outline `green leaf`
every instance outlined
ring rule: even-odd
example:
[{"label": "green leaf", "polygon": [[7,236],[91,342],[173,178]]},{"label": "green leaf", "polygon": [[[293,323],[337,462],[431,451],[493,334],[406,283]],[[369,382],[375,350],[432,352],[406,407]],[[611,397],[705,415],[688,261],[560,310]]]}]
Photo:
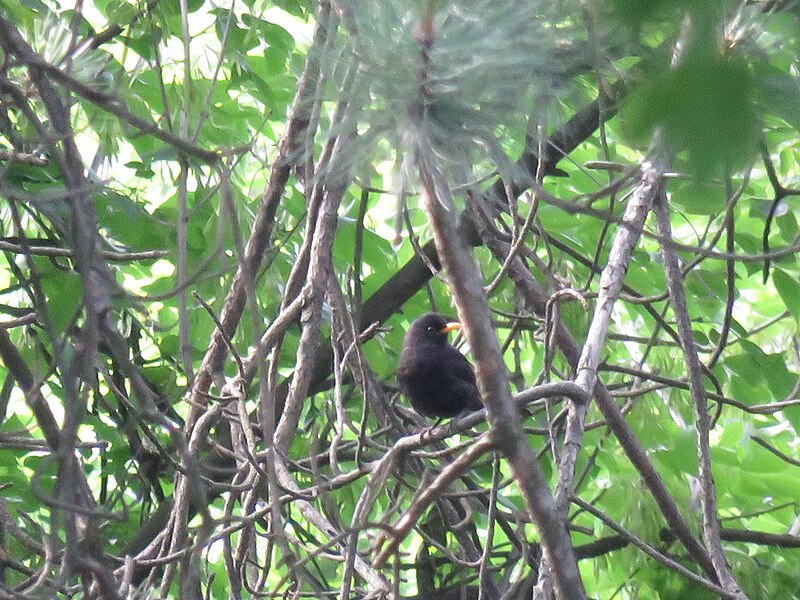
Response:
[{"label": "green leaf", "polygon": [[104,228],[105,237],[125,246],[131,250],[155,250],[165,248],[168,242],[167,234],[172,234],[171,230],[167,230],[135,201],[128,197],[109,189],[105,188],[93,195],[99,224]]},{"label": "green leaf", "polygon": [[724,366],[732,371],[731,383],[734,395],[738,400],[751,404],[758,404],[768,402],[774,399],[782,399],[791,392],[797,377],[787,369],[785,356],[781,353],[768,354],[756,345],[746,340],[740,340],[740,344],[745,353],[729,356],[724,361]]},{"label": "green leaf", "polygon": [[292,51],[295,46],[295,42],[294,38],[288,31],[278,24],[261,19],[256,19],[249,15],[243,15],[243,21],[248,27],[260,33],[261,39],[269,45],[273,49],[279,50],[286,54]]},{"label": "green leaf", "polygon": [[800,83],[797,78],[765,63],[759,61],[754,68],[755,76],[755,96],[759,104],[765,111],[778,116],[797,129],[800,129]]},{"label": "green leaf", "polygon": [[662,465],[670,469],[673,474],[681,476],[685,474],[696,474],[697,470],[696,439],[696,435],[694,429],[681,429],[673,439],[673,443],[671,447],[658,450],[654,453],[654,457]]},{"label": "green leaf", "polygon": [[670,187],[670,203],[678,207],[688,214],[703,215],[718,215],[724,213],[726,206],[726,196],[723,187],[706,182],[688,181],[681,181]]},{"label": "green leaf", "polygon": [[780,269],[773,269],[772,274],[773,282],[784,303],[796,321],[800,322],[800,284],[797,279],[797,276],[792,276]]},{"label": "green leaf", "polygon": [[663,130],[666,143],[676,152],[687,151],[689,160],[688,167],[695,175],[706,180],[722,170],[744,166],[755,152],[757,120],[750,101],[752,85],[746,65],[733,59],[721,60],[711,52],[698,51],[689,54],[677,67],[649,80],[631,95],[623,111],[626,126],[633,137],[641,141],[649,140],[653,130],[660,126]]},{"label": "green leaf", "polygon": [[41,276],[41,286],[48,299],[48,310],[54,326],[58,331],[63,331],[71,324],[77,315],[77,311],[81,301],[82,291],[81,279],[76,273],[53,270],[49,270]]}]

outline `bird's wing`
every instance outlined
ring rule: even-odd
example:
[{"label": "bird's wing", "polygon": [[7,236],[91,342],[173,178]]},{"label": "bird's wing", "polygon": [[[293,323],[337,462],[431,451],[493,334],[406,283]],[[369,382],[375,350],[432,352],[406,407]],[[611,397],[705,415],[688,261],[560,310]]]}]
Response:
[{"label": "bird's wing", "polygon": [[476,380],[472,364],[455,348],[451,347],[453,351],[452,354],[452,360],[448,362],[448,366],[452,368],[453,375],[458,379],[475,384]]},{"label": "bird's wing", "polygon": [[453,379],[453,387],[457,389],[460,396],[465,399],[466,404],[465,408],[472,410],[478,410],[484,407],[480,398],[480,394],[476,382],[473,365],[456,349],[453,347],[452,359],[447,363],[451,370],[451,375]]}]

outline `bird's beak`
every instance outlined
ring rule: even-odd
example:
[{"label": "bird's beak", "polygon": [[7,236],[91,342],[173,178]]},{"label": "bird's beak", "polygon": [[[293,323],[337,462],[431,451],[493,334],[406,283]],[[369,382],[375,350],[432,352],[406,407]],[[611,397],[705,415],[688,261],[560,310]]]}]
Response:
[{"label": "bird's beak", "polygon": [[452,322],[448,322],[440,331],[443,333],[447,333],[451,331],[458,330],[462,328],[462,324],[459,322],[456,321]]}]

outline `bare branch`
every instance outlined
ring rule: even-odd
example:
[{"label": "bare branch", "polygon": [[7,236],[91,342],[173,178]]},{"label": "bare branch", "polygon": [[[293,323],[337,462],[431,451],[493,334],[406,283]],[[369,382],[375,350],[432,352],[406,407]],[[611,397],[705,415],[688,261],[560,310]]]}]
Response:
[{"label": "bare branch", "polygon": [[[747,598],[733,577],[725,557],[720,538],[720,527],[717,513],[716,490],[712,473],[709,440],[710,421],[703,379],[703,373],[696,347],[684,291],[678,258],[671,248],[663,245],[662,254],[670,297],[682,345],[689,378],[689,384],[694,408],[697,437],[697,447],[702,510],[703,514],[703,533],[706,545],[720,582],[731,597],[742,599]],[[659,231],[663,237],[669,238],[672,234],[666,195],[661,191],[655,202],[654,210]]]}]

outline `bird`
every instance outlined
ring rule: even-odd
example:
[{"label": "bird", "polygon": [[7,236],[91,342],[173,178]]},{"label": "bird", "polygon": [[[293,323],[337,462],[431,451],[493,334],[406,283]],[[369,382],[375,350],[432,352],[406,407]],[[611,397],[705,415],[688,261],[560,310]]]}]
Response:
[{"label": "bird", "polygon": [[472,365],[447,339],[448,332],[462,328],[460,322],[448,320],[438,313],[427,313],[416,319],[406,333],[399,358],[396,373],[400,389],[416,411],[424,416],[437,419],[436,424],[443,419],[453,417],[463,412],[472,412],[484,408],[477,385]]}]

